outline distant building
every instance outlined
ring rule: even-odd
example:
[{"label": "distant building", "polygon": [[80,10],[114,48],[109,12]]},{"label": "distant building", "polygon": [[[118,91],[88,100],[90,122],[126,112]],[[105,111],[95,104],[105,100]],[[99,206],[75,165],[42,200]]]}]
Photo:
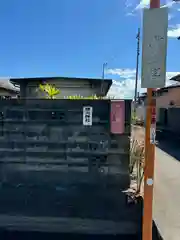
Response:
[{"label": "distant building", "polygon": [[69,96],[80,95],[84,97],[92,96],[93,95],[102,96],[106,96],[106,95],[110,88],[112,84],[112,80],[106,79],[103,81],[102,79],[80,78],[55,77],[39,77],[35,78],[14,78],[10,80],[14,84],[19,85],[20,89],[20,97],[29,99],[36,98],[43,98],[45,97],[45,93],[40,90],[39,87],[40,84],[48,83],[52,85],[53,85],[60,90],[60,94],[55,97],[58,98],[64,98]]},{"label": "distant building", "polygon": [[2,79],[1,77],[0,82],[0,98],[15,98],[17,97],[19,93],[19,89],[13,85],[10,81],[10,79]]},{"label": "distant building", "polygon": [[[159,119],[159,109],[162,108],[168,108],[173,106],[178,107],[180,107],[180,85],[176,85],[173,85],[159,89],[156,90],[155,95],[156,101],[156,105],[157,123]],[[137,117],[138,117],[143,120],[145,119],[145,112],[147,100],[147,95],[145,92],[143,95],[139,97],[138,102],[137,113]],[[172,80],[174,80],[173,78]]]}]

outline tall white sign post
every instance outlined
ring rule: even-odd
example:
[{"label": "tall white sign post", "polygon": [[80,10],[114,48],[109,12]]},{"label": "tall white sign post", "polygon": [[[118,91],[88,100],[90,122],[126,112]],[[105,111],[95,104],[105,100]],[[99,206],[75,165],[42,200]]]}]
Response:
[{"label": "tall white sign post", "polygon": [[150,9],[144,10],[143,29],[143,38],[142,61],[142,77],[141,88],[147,88],[147,99],[145,139],[145,157],[144,180],[144,210],[143,219],[142,240],[152,240],[152,235],[153,203],[154,172],[155,148],[156,119],[156,103],[152,96],[154,88],[160,88],[165,86],[166,74],[166,63],[167,41],[168,14],[168,8],[160,8],[160,0],[150,0]]},{"label": "tall white sign post", "polygon": [[168,8],[155,8],[153,9],[145,9],[143,17],[143,37],[142,56],[142,60],[141,83],[141,88],[161,88],[165,86],[166,76],[166,64],[167,44],[167,40],[168,18]]}]

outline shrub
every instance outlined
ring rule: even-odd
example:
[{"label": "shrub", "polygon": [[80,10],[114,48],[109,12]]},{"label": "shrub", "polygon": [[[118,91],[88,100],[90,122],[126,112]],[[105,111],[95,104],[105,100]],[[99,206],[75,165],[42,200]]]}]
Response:
[{"label": "shrub", "polygon": [[61,91],[54,86],[50,84],[40,84],[39,86],[40,90],[46,93],[46,98],[51,99],[55,99],[56,95],[58,95],[60,92]]}]

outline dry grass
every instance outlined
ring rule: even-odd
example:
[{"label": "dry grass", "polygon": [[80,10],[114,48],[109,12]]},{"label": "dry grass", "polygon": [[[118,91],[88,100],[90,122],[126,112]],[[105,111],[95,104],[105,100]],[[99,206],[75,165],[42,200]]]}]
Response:
[{"label": "dry grass", "polygon": [[144,144],[145,136],[145,131],[144,127],[137,126],[133,126],[132,129],[132,134],[131,135],[133,139],[136,139],[140,142]]},{"label": "dry grass", "polygon": [[132,181],[131,182],[131,188],[134,192],[135,195],[138,196],[141,194],[142,184],[143,184],[144,172],[144,161],[145,155],[144,157],[145,152],[144,141],[144,128],[138,127],[133,127],[131,138],[131,146],[130,153],[131,151],[130,160],[130,168],[129,168],[131,176]]}]

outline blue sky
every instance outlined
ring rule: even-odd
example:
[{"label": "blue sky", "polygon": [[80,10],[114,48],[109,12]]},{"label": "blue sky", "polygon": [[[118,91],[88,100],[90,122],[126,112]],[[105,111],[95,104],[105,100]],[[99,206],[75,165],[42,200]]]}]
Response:
[{"label": "blue sky", "polygon": [[[98,78],[102,77],[102,66],[103,62],[107,62],[106,77],[115,80],[111,92],[119,97],[132,97],[133,91],[135,74],[136,46],[136,35],[138,27],[141,26],[142,9],[146,6],[138,0],[93,0],[89,1],[81,0],[11,0],[0,1],[0,75],[2,78],[7,77],[26,77],[49,76],[91,77]],[[168,77],[173,75],[180,71],[179,57],[180,55],[180,41],[175,40],[180,33],[180,4],[174,4],[169,0],[162,0],[162,5],[168,4],[169,8],[169,34],[167,65]]]}]

